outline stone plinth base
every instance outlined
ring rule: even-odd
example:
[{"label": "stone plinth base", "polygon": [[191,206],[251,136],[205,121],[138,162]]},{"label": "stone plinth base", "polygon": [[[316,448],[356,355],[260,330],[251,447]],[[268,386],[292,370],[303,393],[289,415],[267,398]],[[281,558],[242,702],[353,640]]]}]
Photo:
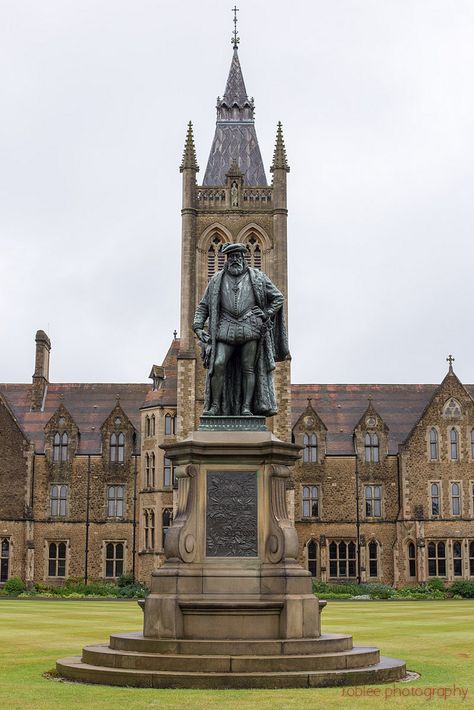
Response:
[{"label": "stone plinth base", "polygon": [[295,528],[287,513],[286,496],[291,466],[300,455],[297,446],[277,440],[269,431],[195,431],[188,439],[167,447],[167,456],[173,461],[179,491],[174,522],[165,539],[166,563],[152,574],[151,591],[144,604],[144,629],[143,634],[114,634],[109,645],[86,647],[81,658],[63,659],[57,663],[58,672],[66,678],[115,685],[163,688],[268,688],[329,686],[396,681],[406,675],[405,662],[381,657],[377,648],[353,648],[351,636],[320,634],[320,609],[324,605],[313,595],[311,575],[297,563],[298,543]]},{"label": "stone plinth base", "polygon": [[178,639],[169,641],[147,638],[137,633],[112,635],[108,646],[92,646],[84,648],[82,657],[65,658],[57,662],[58,672],[64,677],[85,682],[124,686],[159,688],[272,688],[317,687],[368,684],[398,681],[406,675],[405,663],[396,659],[380,657],[378,649],[370,647],[353,647],[350,635],[324,634],[315,639],[276,641],[215,641]]}]

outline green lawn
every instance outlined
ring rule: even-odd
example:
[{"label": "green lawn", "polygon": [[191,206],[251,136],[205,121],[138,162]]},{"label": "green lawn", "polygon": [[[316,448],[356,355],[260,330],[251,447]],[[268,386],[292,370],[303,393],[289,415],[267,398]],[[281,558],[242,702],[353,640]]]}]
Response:
[{"label": "green lawn", "polygon": [[[228,708],[268,710],[305,708],[309,710],[353,708],[378,708],[403,707],[408,709],[425,707],[464,708],[474,706],[474,601],[388,602],[330,602],[323,614],[323,628],[327,631],[352,633],[356,644],[378,645],[383,654],[406,659],[408,669],[421,673],[418,681],[378,687],[379,697],[353,698],[354,689],[308,689],[264,691],[199,691],[132,689],[85,685],[46,680],[41,673],[53,668],[57,658],[69,655],[78,655],[83,645],[105,641],[111,632],[137,630],[141,627],[142,613],[135,602],[0,600],[0,708],[7,710],[41,710],[87,708],[92,710],[125,708],[129,710],[153,708],[202,710]],[[454,687],[469,692],[464,702],[458,697],[438,697],[444,687],[452,691]],[[436,692],[436,696],[429,701],[425,695],[416,697],[416,693]]]}]

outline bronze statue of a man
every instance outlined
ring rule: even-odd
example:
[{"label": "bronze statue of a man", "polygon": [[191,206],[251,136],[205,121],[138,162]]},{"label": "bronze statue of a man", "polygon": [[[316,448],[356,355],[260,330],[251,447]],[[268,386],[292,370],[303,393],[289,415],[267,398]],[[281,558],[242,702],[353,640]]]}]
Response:
[{"label": "bronze statue of a man", "polygon": [[[243,244],[225,244],[222,251],[227,257],[224,268],[212,277],[195,313],[193,329],[202,344],[204,364],[208,369],[203,416],[231,415],[244,416],[260,415],[271,416],[277,413],[277,408],[272,375],[276,361],[289,359],[287,336],[282,307],[284,303],[283,296],[266,274],[257,269],[247,266],[244,257],[247,247]],[[207,319],[209,333],[203,329]]]}]

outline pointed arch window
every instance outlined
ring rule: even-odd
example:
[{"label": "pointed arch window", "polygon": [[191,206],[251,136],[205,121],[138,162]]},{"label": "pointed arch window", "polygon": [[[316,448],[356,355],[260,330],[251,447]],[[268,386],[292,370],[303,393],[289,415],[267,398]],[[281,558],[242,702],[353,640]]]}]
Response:
[{"label": "pointed arch window", "polygon": [[122,518],[124,514],[124,486],[118,485],[111,485],[107,487],[107,517]]},{"label": "pointed arch window", "polygon": [[53,462],[66,462],[68,459],[68,434],[65,432],[62,433],[56,432],[53,438]]},{"label": "pointed arch window", "polygon": [[310,517],[317,518],[319,517],[319,486],[303,486],[302,494],[303,512],[303,517],[308,518]]},{"label": "pointed arch window", "polygon": [[67,510],[68,485],[55,485],[57,484],[51,486],[50,493],[50,515],[53,517],[57,517],[66,516]]},{"label": "pointed arch window", "polygon": [[144,509],[144,541],[146,550],[153,550],[155,546],[155,513],[153,509]]},{"label": "pointed arch window", "polygon": [[150,417],[147,415],[145,419],[145,434],[147,437],[150,436]]},{"label": "pointed arch window", "polygon": [[416,548],[414,542],[409,542],[408,547],[408,557],[409,577],[416,577]]},{"label": "pointed arch window", "polygon": [[305,433],[303,437],[303,463],[316,463],[318,459],[318,442],[317,437],[315,433],[309,434]]},{"label": "pointed arch window", "polygon": [[248,265],[254,268],[258,269],[262,269],[262,251],[260,243],[255,234],[251,234],[251,235],[245,242],[247,247],[247,251],[245,255],[245,259]]},{"label": "pointed arch window", "polygon": [[452,427],[450,431],[450,456],[451,460],[458,460],[458,453],[459,455],[458,446],[458,432],[456,428]]},{"label": "pointed arch window", "polygon": [[453,551],[453,575],[458,577],[462,577],[463,573],[462,566],[463,566],[462,553],[462,545],[461,541],[454,541],[452,549]]},{"label": "pointed arch window", "polygon": [[365,461],[371,463],[379,463],[379,439],[377,433],[372,433],[366,432],[364,441],[365,451]]},{"label": "pointed arch window", "polygon": [[368,550],[369,572],[369,576],[373,578],[379,576],[378,567],[378,556],[379,546],[376,540],[369,541]]},{"label": "pointed arch window", "polygon": [[123,463],[125,456],[125,437],[122,431],[117,434],[112,432],[110,439],[110,463]]},{"label": "pointed arch window", "polygon": [[155,436],[155,416],[154,413],[151,417],[150,424],[150,434],[151,436]]},{"label": "pointed arch window", "polygon": [[207,267],[208,281],[215,273],[223,268],[225,262],[225,258],[221,250],[224,243],[223,239],[217,234],[212,239],[208,250],[207,261]]},{"label": "pointed arch window", "polygon": [[312,539],[308,541],[307,548],[307,565],[312,577],[317,577],[317,559],[318,547],[316,542]]},{"label": "pointed arch window", "polygon": [[440,483],[436,482],[432,482],[430,487],[431,497],[431,516],[440,516]]},{"label": "pointed arch window", "polygon": [[438,441],[438,433],[435,428],[431,428],[429,437],[430,455],[430,461],[434,461],[438,460],[439,456]]},{"label": "pointed arch window", "polygon": [[155,461],[156,461],[154,452],[153,451],[150,455],[150,474],[149,487],[154,488],[155,486]]},{"label": "pointed arch window", "polygon": [[169,528],[171,527],[173,519],[173,513],[171,509],[165,508],[162,512],[162,545],[164,549],[166,535]]},{"label": "pointed arch window", "polygon": [[10,553],[10,538],[2,538],[0,542],[0,582],[6,582],[9,577]]},{"label": "pointed arch window", "polygon": [[461,487],[459,482],[451,482],[451,511],[453,516],[461,516]]},{"label": "pointed arch window", "polygon": [[148,488],[152,487],[151,484],[151,458],[149,453],[145,453],[145,487]]}]

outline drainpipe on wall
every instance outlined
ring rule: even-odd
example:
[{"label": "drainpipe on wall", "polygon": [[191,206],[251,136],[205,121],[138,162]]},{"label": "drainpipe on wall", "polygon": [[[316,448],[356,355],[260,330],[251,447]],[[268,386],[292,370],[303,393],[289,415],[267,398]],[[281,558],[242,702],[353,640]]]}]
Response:
[{"label": "drainpipe on wall", "polygon": [[87,480],[86,508],[85,539],[85,560],[84,571],[84,584],[87,585],[88,583],[88,566],[89,544],[89,537],[90,515],[90,489],[91,467],[91,457],[89,453],[88,457]]},{"label": "drainpipe on wall", "polygon": [[134,472],[133,507],[133,524],[132,531],[133,529],[132,538],[132,570],[133,582],[135,582],[136,568],[135,557],[136,559],[136,528],[137,524],[136,517],[137,490],[137,457],[138,455],[135,451],[134,456]]},{"label": "drainpipe on wall", "polygon": [[360,531],[359,490],[359,473],[358,462],[359,460],[357,450],[355,434],[353,436],[353,444],[355,456],[355,471],[356,493],[356,533],[357,555],[357,581],[359,585],[361,582],[361,554]]}]

